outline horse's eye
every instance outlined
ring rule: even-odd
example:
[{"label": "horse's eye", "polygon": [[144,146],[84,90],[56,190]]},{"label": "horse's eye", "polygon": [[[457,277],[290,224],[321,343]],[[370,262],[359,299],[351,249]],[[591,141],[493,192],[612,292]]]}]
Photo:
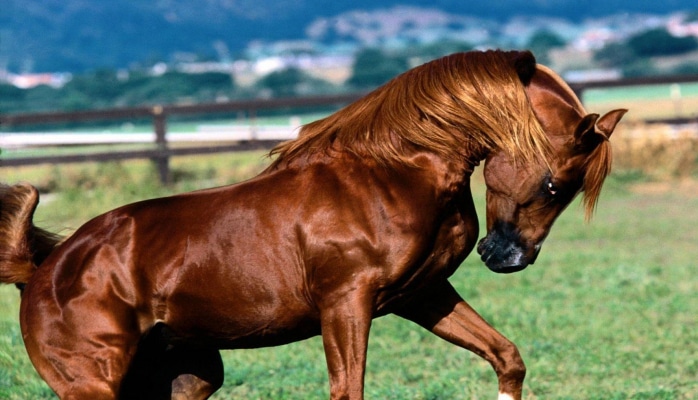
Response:
[{"label": "horse's eye", "polygon": [[551,182],[548,182],[546,186],[547,191],[551,196],[555,196],[558,192],[558,188]]}]

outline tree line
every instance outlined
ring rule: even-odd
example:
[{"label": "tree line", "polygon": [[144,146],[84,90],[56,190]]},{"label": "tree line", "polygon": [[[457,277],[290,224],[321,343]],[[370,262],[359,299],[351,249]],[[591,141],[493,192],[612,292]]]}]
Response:
[{"label": "tree line", "polygon": [[[0,85],[0,113],[18,113],[42,111],[70,111],[101,108],[122,107],[150,104],[197,103],[235,99],[332,94],[354,91],[364,91],[378,86],[419,63],[455,52],[471,50],[473,46],[466,42],[447,41],[427,46],[418,46],[401,50],[389,50],[377,48],[366,48],[356,54],[349,79],[343,85],[337,85],[312,76],[298,68],[289,68],[271,73],[262,77],[252,86],[241,86],[232,74],[214,72],[195,74],[172,71],[157,75],[144,70],[129,71],[125,74],[107,68],[75,76],[61,88],[41,86],[30,89],[21,89],[8,85]],[[657,73],[650,61],[655,57],[678,55],[698,50],[698,41],[693,37],[674,37],[664,29],[652,29],[633,36],[622,42],[609,44],[595,53],[594,60],[601,67],[618,68],[627,76],[651,75]],[[541,31],[532,35],[525,47],[532,50],[540,62],[547,64],[549,51],[566,46],[565,41],[553,32]],[[694,62],[675,67],[670,73],[698,73],[698,65]]]}]

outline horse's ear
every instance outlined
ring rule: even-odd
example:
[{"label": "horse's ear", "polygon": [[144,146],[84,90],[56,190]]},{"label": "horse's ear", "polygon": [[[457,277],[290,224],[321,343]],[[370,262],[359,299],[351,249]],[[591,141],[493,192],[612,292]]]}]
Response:
[{"label": "horse's ear", "polygon": [[528,86],[536,71],[536,60],[533,54],[529,51],[512,51],[513,57],[512,57],[514,68],[515,68],[520,79],[524,86]]},{"label": "horse's ear", "polygon": [[576,148],[583,151],[589,151],[598,145],[602,140],[607,139],[603,136],[596,132],[596,124],[600,114],[593,113],[585,116],[579,123],[574,133],[575,145]]},{"label": "horse's ear", "polygon": [[628,110],[626,109],[617,109],[609,112],[604,115],[597,120],[596,126],[597,130],[602,134],[608,139],[612,133],[615,128],[617,124],[623,116]]},{"label": "horse's ear", "polygon": [[627,111],[626,109],[617,109],[611,111],[600,117],[599,114],[589,114],[582,119],[575,130],[575,147],[582,151],[591,151],[601,142],[609,139],[618,122]]}]

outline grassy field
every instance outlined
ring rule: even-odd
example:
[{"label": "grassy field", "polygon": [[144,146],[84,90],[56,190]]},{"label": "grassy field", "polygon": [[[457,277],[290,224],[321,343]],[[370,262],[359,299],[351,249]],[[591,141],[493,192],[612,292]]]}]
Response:
[{"label": "grassy field", "polygon": [[[575,203],[558,220],[535,265],[514,275],[498,275],[489,271],[475,256],[469,258],[451,280],[468,302],[505,335],[518,344],[529,370],[523,394],[528,399],[698,399],[698,281],[695,261],[698,257],[698,183],[692,179],[648,179],[644,173],[617,172],[608,180],[595,217],[590,224],[585,223],[582,209]],[[35,217],[39,225],[66,234],[93,215],[133,200],[238,181],[259,171],[267,162],[260,152],[243,154],[173,159],[176,183],[171,189],[156,186],[156,173],[147,162],[2,169],[2,181],[27,180],[55,194],[45,196]],[[389,316],[375,321],[371,332],[366,380],[366,399],[493,399],[497,390],[496,377],[488,364],[469,352],[455,348],[408,322]],[[327,379],[321,341],[317,338],[283,347],[223,352],[226,369],[225,386],[214,399],[320,399],[328,397]],[[51,392],[36,375],[24,351],[17,321],[19,295],[13,287],[0,287],[0,399],[30,399],[53,398]],[[481,177],[475,177],[474,192],[481,217],[484,204],[484,188]]]}]

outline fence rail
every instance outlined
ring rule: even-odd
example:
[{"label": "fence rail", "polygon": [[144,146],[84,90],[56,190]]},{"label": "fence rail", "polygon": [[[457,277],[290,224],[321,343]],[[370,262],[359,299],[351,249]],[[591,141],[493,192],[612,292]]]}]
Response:
[{"label": "fence rail", "polygon": [[698,81],[698,74],[689,74],[687,75],[675,75],[661,76],[639,77],[605,80],[597,80],[581,82],[575,82],[569,83],[570,87],[580,96],[586,89],[609,88],[650,85],[667,84],[694,83]]},{"label": "fence rail", "polygon": [[[0,158],[0,167],[19,166],[52,163],[68,163],[92,161],[105,161],[148,158],[156,162],[161,182],[166,183],[170,181],[169,159],[174,156],[240,151],[264,148],[270,148],[284,139],[289,139],[280,135],[263,135],[252,133],[251,137],[241,139],[232,138],[234,142],[230,144],[175,148],[170,147],[171,141],[167,132],[167,117],[187,115],[246,112],[253,121],[259,111],[290,108],[302,108],[324,106],[337,106],[351,102],[361,97],[362,93],[298,98],[262,99],[216,103],[185,105],[160,105],[149,107],[138,107],[68,112],[55,112],[8,115],[0,115],[0,127],[9,128],[25,125],[36,125],[58,123],[78,123],[93,121],[130,120],[148,118],[152,120],[154,135],[150,143],[154,144],[155,149],[77,154],[11,158]],[[223,140],[230,141],[231,137]]]},{"label": "fence rail", "polygon": [[[11,158],[3,158],[0,154],[0,168],[6,166],[18,166],[51,163],[65,163],[149,158],[157,164],[160,178],[163,183],[170,182],[169,159],[174,156],[238,151],[271,147],[280,142],[281,138],[258,138],[252,137],[235,141],[229,144],[176,148],[169,147],[172,137],[168,138],[167,127],[167,117],[187,115],[246,112],[253,121],[258,111],[265,110],[327,106],[337,106],[349,103],[361,97],[365,93],[353,93],[340,95],[299,98],[261,99],[190,105],[162,105],[69,112],[54,112],[6,115],[0,115],[0,128],[12,128],[18,126],[63,123],[78,123],[97,121],[151,119],[154,133],[150,142],[154,144],[154,149],[65,155]],[[682,75],[678,76],[649,77],[570,83],[571,88],[580,96],[586,89],[622,87],[642,85],[684,83],[698,82],[698,75]],[[661,122],[682,123],[694,121],[694,119],[677,118]]]}]

